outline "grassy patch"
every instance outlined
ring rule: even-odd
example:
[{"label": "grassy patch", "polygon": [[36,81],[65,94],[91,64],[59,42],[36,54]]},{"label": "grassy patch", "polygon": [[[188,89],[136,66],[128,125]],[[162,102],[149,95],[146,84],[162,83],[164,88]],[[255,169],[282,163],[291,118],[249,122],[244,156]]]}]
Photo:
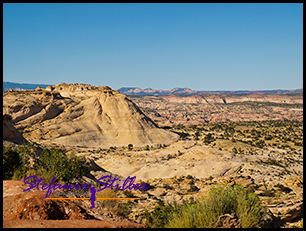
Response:
[{"label": "grassy patch", "polygon": [[150,214],[147,210],[145,213],[146,223],[149,227],[160,227],[183,228],[214,228],[218,226],[218,219],[225,214],[235,214],[238,218],[240,223],[238,224],[243,228],[249,228],[258,227],[264,212],[264,210],[260,204],[259,196],[247,189],[245,189],[241,186],[235,185],[234,187],[228,186],[220,186],[211,189],[208,195],[199,199],[200,200],[183,201],[183,205],[171,204],[165,205],[161,201]]}]

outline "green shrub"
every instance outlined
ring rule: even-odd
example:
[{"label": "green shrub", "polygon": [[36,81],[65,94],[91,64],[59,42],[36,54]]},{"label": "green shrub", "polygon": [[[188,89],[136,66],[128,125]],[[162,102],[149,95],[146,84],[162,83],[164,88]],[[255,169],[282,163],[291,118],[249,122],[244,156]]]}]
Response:
[{"label": "green shrub", "polygon": [[184,201],[182,205],[172,204],[165,205],[162,201],[157,205],[151,213],[145,211],[146,223],[149,227],[161,227],[184,228],[213,228],[218,226],[217,222],[219,217],[225,214],[236,214],[240,222],[241,228],[247,228],[258,227],[258,226],[263,215],[263,209],[260,205],[259,196],[247,189],[245,189],[241,186],[236,185],[233,187],[227,187],[221,186],[211,189],[208,195],[199,199],[200,200],[190,202]]},{"label": "green shrub", "polygon": [[45,178],[46,182],[51,182],[54,175],[56,178],[56,182],[62,181],[68,184],[73,182],[73,180],[79,179],[83,176],[88,172],[88,168],[84,166],[83,161],[74,154],[67,155],[67,153],[56,149],[50,151],[46,150],[43,151],[39,158],[39,161],[34,167],[40,177]]},{"label": "green shrub", "polygon": [[209,133],[207,134],[206,134],[204,138],[204,142],[206,145],[211,143],[211,142],[215,141],[215,140],[214,136],[210,133]]},{"label": "green shrub", "polygon": [[118,215],[126,217],[130,216],[129,215],[132,211],[132,203],[130,202],[126,202],[128,203],[119,203],[121,204],[117,203],[116,205],[118,205],[113,208],[115,209],[112,209],[112,213],[113,212]]},{"label": "green shrub", "polygon": [[5,148],[3,146],[3,179],[5,180],[9,180],[11,179],[13,175],[15,170],[21,165],[21,160],[19,156],[19,151],[17,150],[13,150],[10,144],[9,146]]},{"label": "green shrub", "polygon": [[[45,149],[43,149],[37,161],[35,155],[36,149],[34,145],[30,144],[26,145],[22,145],[19,149],[14,150],[9,146],[3,149],[3,179],[11,180],[12,179],[17,180],[21,180],[31,175],[35,175],[39,178],[44,178],[46,183],[50,183],[55,175],[55,182],[60,182],[71,183],[75,180],[78,180],[88,172],[88,168],[84,166],[84,162],[74,154],[67,155],[66,151],[62,151],[55,149],[50,151]],[[30,166],[29,161],[30,158],[32,158],[34,163],[33,166]]]},{"label": "green shrub", "polygon": [[179,137],[183,138],[187,138],[190,134],[186,132],[182,132],[178,134],[181,136]]},{"label": "green shrub", "polygon": [[170,204],[165,205],[163,201],[159,200],[157,205],[152,212],[149,213],[147,210],[145,210],[144,215],[146,219],[146,223],[149,227],[154,228],[160,228],[165,227],[169,220],[171,220],[173,217],[174,213],[179,211],[180,207],[174,202],[173,204],[169,203]]},{"label": "green shrub", "polygon": [[29,169],[29,161],[30,157],[35,158],[35,154],[34,154],[36,150],[35,146],[30,144],[24,144],[18,149],[12,149],[11,145],[10,145],[5,148],[3,146],[3,179],[6,180],[17,179],[15,178],[24,175]]},{"label": "green shrub", "polygon": [[123,193],[127,198],[134,198],[135,197],[132,192],[128,190],[124,190]]},{"label": "green shrub", "polygon": [[261,218],[263,214],[263,210],[260,204],[260,201],[258,195],[254,193],[251,193],[245,190],[242,187],[236,191],[236,195],[237,207],[236,213],[239,219],[241,219],[241,227],[244,228],[249,228],[256,227],[260,222]]},{"label": "green shrub", "polygon": [[297,228],[303,228],[303,217],[300,222],[297,226]]},{"label": "green shrub", "polygon": [[128,144],[128,149],[131,150],[133,149],[133,144]]},{"label": "green shrub", "polygon": [[189,192],[196,192],[200,190],[197,186],[193,185],[190,185],[190,188],[186,191]]}]

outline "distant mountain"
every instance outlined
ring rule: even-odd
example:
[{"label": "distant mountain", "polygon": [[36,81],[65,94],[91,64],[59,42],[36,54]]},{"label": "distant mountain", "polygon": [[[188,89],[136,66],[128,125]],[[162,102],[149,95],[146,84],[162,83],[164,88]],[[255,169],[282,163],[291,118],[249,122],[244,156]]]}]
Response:
[{"label": "distant mountain", "polygon": [[[124,95],[136,95],[140,96],[147,95],[192,95],[205,93],[216,94],[268,94],[266,93],[273,94],[278,94],[299,93],[303,93],[303,88],[292,90],[281,90],[277,89],[273,90],[249,90],[227,91],[199,91],[193,90],[189,88],[174,88],[171,90],[166,90],[147,88],[142,89],[137,87],[123,87],[117,90]],[[18,90],[22,89],[33,90],[40,86],[45,88],[49,85],[43,84],[31,84],[19,83],[7,82],[3,81],[3,91],[8,91],[10,88]]]},{"label": "distant mountain", "polygon": [[147,88],[143,89],[134,87],[127,88],[129,87],[125,87],[118,89],[119,92],[126,95],[140,95],[138,96],[145,95],[192,95],[205,93],[218,94],[278,94],[299,93],[303,93],[303,88],[298,89],[294,90],[281,90],[277,89],[273,90],[249,90],[227,91],[199,91],[193,90],[189,88],[175,88],[171,90],[164,90]]},{"label": "distant mountain", "polygon": [[46,88],[49,85],[43,84],[33,84],[19,83],[7,82],[3,81],[3,91],[8,91],[10,89],[14,89],[19,90],[23,89],[23,90],[27,89],[25,90],[34,90],[39,86],[44,87],[42,88]]},{"label": "distant mountain", "polygon": [[119,92],[126,95],[190,95],[195,94],[202,93],[202,91],[197,91],[187,88],[175,88],[171,90],[164,90],[148,88],[143,89],[135,87],[125,87],[118,89]]}]

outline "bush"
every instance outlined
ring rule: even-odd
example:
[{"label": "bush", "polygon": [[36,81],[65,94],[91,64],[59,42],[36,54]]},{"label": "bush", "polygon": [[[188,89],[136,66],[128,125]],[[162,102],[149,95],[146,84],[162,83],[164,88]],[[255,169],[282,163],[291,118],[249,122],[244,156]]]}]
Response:
[{"label": "bush", "polygon": [[26,173],[29,169],[29,159],[31,158],[35,158],[35,154],[36,149],[34,145],[28,144],[27,145],[23,144],[19,149],[12,149],[11,145],[10,145],[5,148],[3,146],[3,179],[6,180],[16,179],[26,174]]},{"label": "bush", "polygon": [[56,182],[61,181],[67,183],[65,184],[72,183],[74,180],[82,178],[88,171],[88,168],[84,166],[83,161],[74,154],[67,155],[67,152],[62,152],[56,149],[49,151],[44,149],[40,156],[39,161],[34,167],[36,169],[39,176],[46,179],[47,182],[51,182],[54,175],[56,178]]},{"label": "bush", "polygon": [[235,214],[239,220],[242,228],[247,228],[258,227],[258,226],[263,215],[263,209],[260,205],[259,196],[247,189],[245,189],[241,186],[236,185],[233,187],[225,187],[221,186],[211,189],[208,195],[199,199],[200,200],[190,202],[184,201],[182,205],[173,204],[169,204],[165,206],[163,202],[160,202],[151,213],[145,212],[146,224],[151,227],[199,228],[215,228],[218,224],[217,222],[219,217],[225,214]]},{"label": "bush", "polygon": [[[111,188],[107,188],[99,192],[96,192],[96,198],[116,198],[116,194],[115,190],[111,190]],[[115,203],[117,201],[110,199],[106,200],[102,200],[96,199],[102,202],[108,201],[107,202]],[[110,205],[112,204],[108,205],[107,204],[103,207],[105,207],[109,210],[114,206]]]},{"label": "bush", "polygon": [[132,203],[130,202],[126,202],[128,203],[119,203],[121,204],[117,203],[117,204],[112,211],[113,212],[118,215],[126,217],[130,216],[129,215],[132,211]]},{"label": "bush", "polygon": [[214,136],[210,133],[209,133],[207,134],[206,134],[204,138],[204,142],[206,145],[211,143],[211,142],[215,141],[215,140]]},{"label": "bush", "polygon": [[240,186],[235,185],[234,187],[219,187],[211,189],[207,197],[203,197],[194,204],[184,204],[179,212],[175,213],[172,220],[168,223],[167,227],[205,228],[213,228],[217,226],[217,221],[220,216],[226,214],[236,214],[240,220],[241,228],[250,228],[258,226],[263,213],[260,204],[258,195],[247,190]]},{"label": "bush", "polygon": [[133,144],[128,144],[128,150],[132,150],[133,148]]},{"label": "bush", "polygon": [[179,132],[180,137],[183,138],[187,138],[190,134],[185,132],[181,132],[180,134]]},{"label": "bush", "polygon": [[197,186],[193,185],[190,185],[190,189],[187,190],[187,192],[196,192],[200,190]]},{"label": "bush", "polygon": [[163,201],[159,200],[157,205],[152,212],[149,213],[147,210],[145,210],[144,215],[146,219],[146,223],[149,227],[154,228],[160,228],[165,227],[169,220],[171,220],[173,217],[174,213],[179,211],[180,207],[174,202],[172,205],[171,203],[166,205],[165,205]]},{"label": "bush", "polygon": [[13,175],[15,170],[21,165],[21,160],[19,156],[19,151],[17,150],[13,150],[10,144],[9,146],[5,148],[3,146],[3,180],[9,180],[11,179]]},{"label": "bush", "polygon": [[303,217],[297,226],[297,228],[303,228]]},{"label": "bush", "polygon": [[127,198],[134,198],[135,197],[132,192],[128,190],[124,190],[123,193]]},{"label": "bush", "polygon": [[[53,176],[55,176],[55,182],[63,182],[68,184],[73,182],[75,180],[79,179],[83,176],[88,172],[88,168],[84,166],[84,162],[74,154],[69,155],[68,156],[66,152],[55,149],[50,151],[45,149],[41,152],[38,160],[36,160],[35,153],[36,149],[34,145],[29,144],[27,145],[23,145],[18,149],[14,150],[9,146],[3,150],[3,179],[13,180],[22,180],[27,177],[31,175],[35,175],[39,178],[44,178],[46,183],[51,183]],[[30,157],[36,162],[31,168],[29,161]]]},{"label": "bush", "polygon": [[[131,202],[123,203],[121,203],[114,199],[111,199],[112,198],[116,198],[117,196],[116,190],[111,190],[111,188],[108,188],[96,193],[96,198],[109,198],[109,199],[101,200],[99,201],[102,203],[106,203],[102,206],[105,208],[110,212],[117,215],[127,217],[131,212]],[[127,190],[123,192],[131,192]],[[133,196],[128,196],[131,197]]]}]

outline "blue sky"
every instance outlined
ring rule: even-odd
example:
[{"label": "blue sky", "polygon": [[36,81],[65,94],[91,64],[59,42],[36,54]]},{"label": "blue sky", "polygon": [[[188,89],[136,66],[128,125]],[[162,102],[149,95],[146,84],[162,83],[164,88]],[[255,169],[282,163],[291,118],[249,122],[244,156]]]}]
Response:
[{"label": "blue sky", "polygon": [[114,89],[124,87],[157,88],[167,90],[177,87],[186,87],[196,90],[247,90],[292,89],[302,88],[303,80],[303,4],[297,4],[28,4],[19,4],[5,3],[3,7],[3,81],[26,83],[57,84],[61,82],[72,83],[86,83],[98,86],[107,85]]}]

